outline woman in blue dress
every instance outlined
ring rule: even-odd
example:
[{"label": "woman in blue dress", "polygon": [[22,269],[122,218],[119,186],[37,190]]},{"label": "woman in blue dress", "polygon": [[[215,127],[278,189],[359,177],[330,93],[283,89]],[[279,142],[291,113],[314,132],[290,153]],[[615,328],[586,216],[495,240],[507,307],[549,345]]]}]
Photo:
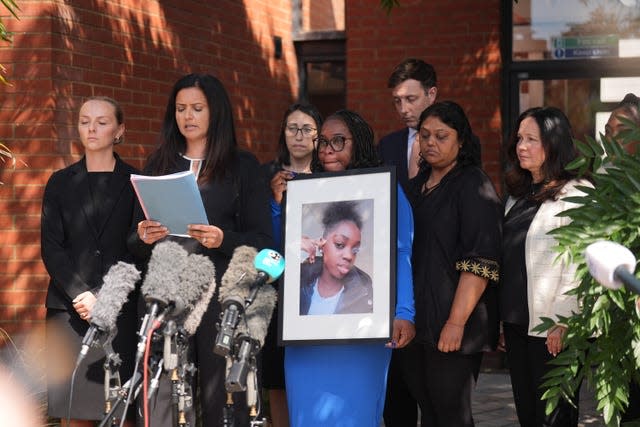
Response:
[{"label": "woman in blue dress", "polygon": [[[413,220],[409,203],[399,186],[397,198],[397,299],[392,339],[388,344],[370,343],[287,346],[285,350],[285,374],[291,426],[300,427],[330,426],[335,427],[378,427],[381,422],[386,389],[386,379],[392,349],[406,346],[415,335],[413,290],[411,268],[411,253],[413,229]],[[374,144],[374,135],[372,129],[356,112],[341,110],[330,116],[324,123],[316,142],[317,164],[314,164],[314,171],[339,171],[375,167],[379,165]]]}]

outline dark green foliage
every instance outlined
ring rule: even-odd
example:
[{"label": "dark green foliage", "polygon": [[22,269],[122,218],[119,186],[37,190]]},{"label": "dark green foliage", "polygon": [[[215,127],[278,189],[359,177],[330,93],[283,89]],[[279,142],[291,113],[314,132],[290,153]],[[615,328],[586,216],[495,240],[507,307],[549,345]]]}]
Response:
[{"label": "dark green foliage", "polygon": [[[552,231],[559,243],[557,248],[562,257],[567,257],[578,264],[577,277],[581,284],[570,293],[577,295],[582,311],[559,321],[568,325],[565,343],[567,349],[552,362],[555,367],[546,377],[544,398],[549,412],[556,406],[560,397],[571,400],[578,384],[584,379],[595,389],[598,408],[603,414],[607,426],[619,425],[621,411],[628,405],[629,383],[632,379],[640,380],[638,369],[640,365],[640,317],[636,309],[636,295],[624,290],[610,290],[598,285],[589,274],[583,254],[587,245],[598,240],[610,240],[624,245],[636,255],[640,254],[640,153],[628,154],[623,147],[633,141],[640,141],[640,129],[627,121],[632,130],[621,134],[617,143],[603,136],[602,146],[590,137],[583,142],[575,141],[582,156],[568,167],[586,173],[592,165],[597,172],[592,175],[595,188],[584,188],[585,196],[571,198],[581,206],[561,213],[572,219],[571,224]],[[545,331],[554,324],[555,319],[544,319],[536,330]]]},{"label": "dark green foliage", "polygon": [[[14,0],[0,0],[0,4],[1,4],[18,20],[17,12],[19,8]],[[11,43],[12,39],[12,35],[7,29],[1,17],[0,20],[0,40]],[[4,67],[0,63],[0,82],[8,84],[5,78],[1,73],[5,71]]]},{"label": "dark green foliage", "polygon": [[400,6],[399,0],[382,0],[380,1],[381,7],[387,12],[385,13],[390,14],[393,8],[396,7]]}]

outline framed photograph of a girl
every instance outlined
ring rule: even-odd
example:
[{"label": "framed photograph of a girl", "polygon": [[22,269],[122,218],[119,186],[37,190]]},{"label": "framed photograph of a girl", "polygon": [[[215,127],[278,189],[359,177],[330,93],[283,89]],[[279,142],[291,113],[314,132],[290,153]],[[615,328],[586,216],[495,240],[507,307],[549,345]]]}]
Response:
[{"label": "framed photograph of a girl", "polygon": [[283,288],[280,293],[279,331],[281,344],[364,340],[371,341],[390,339],[395,299],[395,243],[395,211],[396,189],[395,170],[388,168],[374,168],[364,172],[354,171],[312,174],[288,182],[285,204],[285,254],[286,263]]}]

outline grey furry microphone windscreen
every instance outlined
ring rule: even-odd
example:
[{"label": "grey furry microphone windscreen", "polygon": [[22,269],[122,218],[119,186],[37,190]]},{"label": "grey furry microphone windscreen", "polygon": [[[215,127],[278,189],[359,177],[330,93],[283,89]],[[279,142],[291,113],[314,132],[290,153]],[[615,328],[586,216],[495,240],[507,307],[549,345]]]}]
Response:
[{"label": "grey furry microphone windscreen", "polygon": [[243,301],[249,294],[251,284],[252,284],[257,276],[257,271],[254,267],[254,260],[257,254],[257,250],[249,246],[240,246],[235,249],[227,269],[222,278],[219,293],[219,300],[222,304],[228,297],[236,297]]},{"label": "grey furry microphone windscreen", "polygon": [[176,242],[169,241],[165,241],[156,244],[152,251],[147,270],[141,289],[143,296],[147,299],[152,299],[166,305],[171,301],[175,301],[176,294],[181,271],[186,266],[188,254],[186,250]]},{"label": "grey furry microphone windscreen", "polygon": [[154,248],[149,263],[147,273],[142,286],[142,292],[146,300],[156,301],[166,306],[173,303],[172,317],[177,316],[186,310],[190,311],[203,294],[209,287],[212,282],[215,287],[215,267],[208,257],[196,254],[190,254],[179,244],[172,241],[159,242]]},{"label": "grey furry microphone windscreen", "polygon": [[209,287],[199,300],[195,303],[194,307],[187,316],[184,321],[184,328],[187,334],[191,336],[194,335],[201,322],[203,316],[206,311],[211,300],[215,292],[216,286],[215,277],[212,277]]},{"label": "grey furry microphone windscreen", "polygon": [[129,294],[135,287],[136,282],[140,280],[141,274],[139,270],[133,265],[121,261],[111,267],[103,279],[103,285],[98,294],[93,308],[91,314],[91,324],[92,324],[103,330],[110,330],[115,326],[118,315],[123,306],[127,300]]},{"label": "grey furry microphone windscreen", "polygon": [[[258,280],[258,272],[254,266],[254,262],[258,252],[255,248],[247,246],[239,246],[235,251],[227,269],[221,281],[219,300],[223,305],[226,298],[235,297],[243,300],[248,297],[252,286]],[[253,302],[245,310],[244,320],[239,323],[237,329],[238,334],[245,334],[259,341],[262,346],[267,332],[268,325],[276,303],[277,292],[270,284],[260,288]]]},{"label": "grey furry microphone windscreen", "polygon": [[193,335],[198,327],[216,289],[215,272],[215,267],[211,260],[206,256],[197,254],[191,254],[187,259],[187,264],[185,269],[180,275],[182,283],[187,283],[188,285],[181,289],[181,295],[182,303],[187,309],[182,324],[189,335]]},{"label": "grey furry microphone windscreen", "polygon": [[215,287],[215,268],[212,262],[207,256],[199,254],[192,254],[187,257],[186,264],[179,274],[179,283],[188,285],[180,287],[179,297],[187,309],[191,311],[196,303],[201,299],[203,295],[211,286]]},{"label": "grey furry microphone windscreen", "polygon": [[247,330],[244,329],[244,325],[239,325],[238,330],[239,333],[246,333],[251,337],[259,341],[261,348],[264,344],[264,341],[268,331],[268,327],[277,301],[277,291],[271,284],[264,284],[259,290],[252,304],[246,308],[245,313],[246,326]]}]

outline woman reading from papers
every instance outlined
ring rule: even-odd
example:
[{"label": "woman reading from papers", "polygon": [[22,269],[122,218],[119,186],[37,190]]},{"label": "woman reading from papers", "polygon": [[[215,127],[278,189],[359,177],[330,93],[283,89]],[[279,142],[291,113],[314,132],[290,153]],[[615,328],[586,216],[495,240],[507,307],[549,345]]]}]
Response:
[{"label": "woman reading from papers", "polygon": [[[60,347],[59,336],[65,336],[71,344],[70,352],[75,356],[79,353],[83,336],[87,332],[97,293],[109,268],[120,261],[128,259],[127,240],[135,204],[135,195],[129,179],[131,174],[137,172],[134,168],[122,161],[114,151],[114,146],[122,141],[125,129],[122,109],[115,100],[105,97],[92,97],[80,107],[77,127],[84,150],[84,156],[80,161],[54,173],[49,180],[44,193],[41,223],[41,243],[42,259],[51,278],[46,299],[47,315],[47,349]],[[94,426],[94,421],[103,419],[105,402],[104,379],[104,350],[92,347],[77,371],[73,391],[68,382],[57,384],[54,380],[61,368],[55,358],[49,366],[48,416],[66,419],[70,408],[71,426]],[[117,321],[118,334],[113,341],[113,347],[123,361],[119,371],[124,380],[131,376],[136,343],[136,304],[131,294],[130,301],[125,304]],[[74,401],[69,404],[69,396],[72,391]]]},{"label": "woman reading from papers", "polygon": [[[225,272],[234,249],[242,245],[249,245],[259,250],[269,246],[272,240],[267,188],[256,157],[237,148],[231,105],[226,90],[216,77],[206,74],[190,74],[178,79],[170,94],[161,131],[159,148],[149,157],[145,172],[151,175],[161,175],[190,170],[196,175],[209,224],[191,224],[188,231],[191,238],[171,237],[191,252],[205,255],[214,262],[218,284]],[[219,319],[220,303],[213,299],[203,317],[192,343],[199,379],[202,422],[204,426],[217,426],[222,418],[222,410],[226,400],[224,384],[225,374],[225,359],[211,352],[217,333],[215,325]],[[159,222],[143,219],[140,211],[135,237],[130,246],[139,257],[147,258],[150,254],[153,244],[167,237],[169,230]],[[167,400],[155,408],[152,426],[171,425],[171,401]],[[241,425],[249,425],[246,405],[238,404],[235,413],[236,421]],[[238,394],[233,400],[242,402],[245,394]]]}]

